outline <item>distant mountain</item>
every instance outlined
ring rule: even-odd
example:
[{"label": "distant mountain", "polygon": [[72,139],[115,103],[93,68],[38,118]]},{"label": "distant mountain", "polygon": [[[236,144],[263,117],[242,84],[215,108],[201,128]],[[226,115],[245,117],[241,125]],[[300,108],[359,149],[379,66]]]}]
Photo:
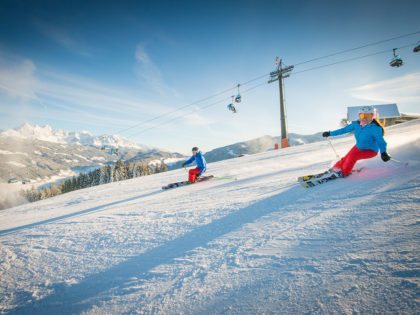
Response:
[{"label": "distant mountain", "polygon": [[[130,162],[146,161],[154,164],[161,162],[171,165],[178,159],[182,159],[182,155],[135,143],[119,136],[111,135],[95,136],[86,131],[78,132],[70,132],[62,130],[55,130],[48,126],[42,127],[26,123],[20,127],[0,132],[0,182],[4,182],[11,178],[25,178],[41,181],[53,176],[64,177],[91,170],[105,165],[114,163],[119,159]],[[118,148],[118,153],[114,150]]]},{"label": "distant mountain", "polygon": [[[276,143],[280,143],[280,137],[274,137],[266,135],[262,137],[243,142],[238,143],[215,149],[204,154],[205,157],[208,162],[213,162],[233,158],[235,157],[263,152],[270,150],[273,150]],[[289,133],[289,144],[293,146],[320,141],[322,140],[321,133],[317,133],[312,135],[304,135]]]},{"label": "distant mountain", "polygon": [[4,131],[0,133],[0,137],[11,137],[30,140],[38,140],[56,143],[66,144],[89,145],[99,147],[105,146],[118,148],[116,147],[132,148],[142,150],[149,150],[152,149],[146,146],[142,146],[125,138],[115,135],[109,135],[93,136],[89,131],[73,132],[65,131],[60,129],[56,131],[47,125],[43,127],[37,125],[33,125],[26,123],[17,128]]}]

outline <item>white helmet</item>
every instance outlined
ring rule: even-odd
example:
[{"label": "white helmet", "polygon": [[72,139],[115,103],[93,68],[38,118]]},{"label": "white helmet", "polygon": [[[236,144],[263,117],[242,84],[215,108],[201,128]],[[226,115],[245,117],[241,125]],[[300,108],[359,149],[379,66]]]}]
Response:
[{"label": "white helmet", "polygon": [[363,106],[363,107],[359,109],[359,115],[363,113],[364,114],[373,114],[373,117],[376,117],[377,115],[377,111],[375,107],[371,106]]}]

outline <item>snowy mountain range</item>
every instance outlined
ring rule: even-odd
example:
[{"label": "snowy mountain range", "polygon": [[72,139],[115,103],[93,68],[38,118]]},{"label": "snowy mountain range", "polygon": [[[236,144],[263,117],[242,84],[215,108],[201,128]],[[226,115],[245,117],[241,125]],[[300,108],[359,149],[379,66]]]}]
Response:
[{"label": "snowy mountain range", "polygon": [[131,148],[144,151],[152,149],[144,145],[140,145],[125,138],[117,135],[109,135],[93,136],[89,131],[71,132],[59,129],[60,130],[54,130],[48,125],[42,127],[37,125],[33,125],[26,123],[19,127],[0,132],[0,137],[11,137],[29,140],[37,140],[62,144],[70,144],[101,147],[103,146],[119,148]]},{"label": "snowy mountain range", "polygon": [[[357,167],[363,167],[361,172],[308,189],[302,188],[296,180],[297,176],[321,172],[337,159],[326,141],[291,147],[208,164],[207,173],[216,176],[211,180],[166,191],[161,190],[162,185],[186,179],[186,172],[181,169],[76,191],[33,203],[0,211],[0,313],[9,314],[304,314],[419,314],[419,273],[420,119],[388,128],[385,137],[388,143],[388,151],[394,159],[384,164],[379,156],[358,162]],[[339,155],[343,156],[354,144],[354,136],[330,139]]]},{"label": "snowy mountain range", "polygon": [[[155,160],[159,161],[168,159],[170,161],[182,158],[181,154],[137,144],[119,136],[113,135],[94,136],[88,132],[70,132],[62,130],[54,130],[49,126],[42,127],[26,123],[20,127],[0,132],[0,182],[7,182],[9,178],[28,179],[42,181],[54,176],[69,176],[88,171],[106,164],[114,163],[119,159],[132,162],[143,160]],[[112,149],[118,147],[118,154]]]}]

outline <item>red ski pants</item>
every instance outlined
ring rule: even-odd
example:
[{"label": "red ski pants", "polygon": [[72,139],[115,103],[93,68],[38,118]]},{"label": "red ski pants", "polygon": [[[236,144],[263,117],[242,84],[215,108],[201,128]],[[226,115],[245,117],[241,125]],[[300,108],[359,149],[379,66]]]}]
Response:
[{"label": "red ski pants", "polygon": [[197,167],[193,169],[190,169],[189,172],[189,181],[191,182],[195,182],[196,178],[197,180],[197,175],[202,171]]},{"label": "red ski pants", "polygon": [[363,159],[367,159],[375,157],[377,154],[377,152],[370,150],[361,150],[354,146],[342,159],[337,162],[334,166],[335,169],[340,169],[342,172],[344,176],[346,176],[350,174],[353,168],[357,161]]}]

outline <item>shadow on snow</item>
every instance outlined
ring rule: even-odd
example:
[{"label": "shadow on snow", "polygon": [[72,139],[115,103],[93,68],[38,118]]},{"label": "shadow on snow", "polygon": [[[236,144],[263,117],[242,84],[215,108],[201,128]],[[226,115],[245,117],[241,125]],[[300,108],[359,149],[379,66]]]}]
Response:
[{"label": "shadow on snow", "polygon": [[54,293],[43,299],[12,310],[10,314],[64,314],[79,313],[88,310],[96,304],[95,297],[112,289],[121,289],[134,278],[140,279],[149,279],[151,270],[159,265],[171,263],[177,258],[183,257],[189,252],[200,247],[205,247],[208,243],[245,225],[272,213],[279,211],[291,202],[295,203],[301,196],[307,196],[308,192],[292,188],[283,191],[279,194],[257,202],[214,221],[206,225],[200,226],[189,232],[177,238],[139,255],[131,258],[102,272],[88,276],[79,283],[71,286],[60,284],[54,286]]}]

